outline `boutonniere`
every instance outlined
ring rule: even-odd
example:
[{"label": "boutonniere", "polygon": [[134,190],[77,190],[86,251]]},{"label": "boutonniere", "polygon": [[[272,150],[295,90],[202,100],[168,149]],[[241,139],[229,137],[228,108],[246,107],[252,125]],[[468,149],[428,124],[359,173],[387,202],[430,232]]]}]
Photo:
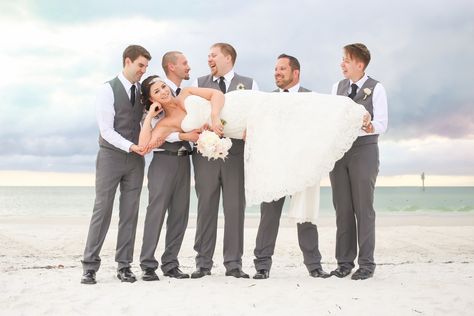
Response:
[{"label": "boutonniere", "polygon": [[244,90],[245,89],[245,85],[243,83],[239,83],[236,87],[237,90]]},{"label": "boutonniere", "polygon": [[363,91],[365,95],[364,96],[363,100],[364,100],[369,96],[371,95],[372,91],[372,90],[368,88],[364,88]]}]

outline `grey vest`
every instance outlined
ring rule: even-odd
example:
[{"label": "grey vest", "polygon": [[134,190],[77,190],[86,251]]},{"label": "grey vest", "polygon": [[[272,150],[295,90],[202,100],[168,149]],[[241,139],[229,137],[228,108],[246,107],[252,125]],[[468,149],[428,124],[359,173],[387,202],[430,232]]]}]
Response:
[{"label": "grey vest", "polygon": [[[118,78],[116,77],[108,82],[112,89],[114,97],[114,108],[115,112],[114,121],[114,130],[127,140],[137,145],[140,131],[140,123],[143,113],[144,108],[140,101],[141,94],[140,91],[140,86],[137,82],[137,95],[135,99],[135,104],[132,106],[130,99],[124,87]],[[108,142],[99,135],[99,146],[115,150],[121,150]]]},{"label": "grey vest", "polygon": [[[241,76],[234,72],[234,76],[226,92],[228,92],[239,89],[243,89],[248,90],[252,89],[253,83],[253,78]],[[220,90],[217,80],[213,81],[213,75],[206,75],[208,76],[198,77],[198,87],[202,87],[211,88],[218,90]],[[243,154],[245,144],[243,140],[237,139],[232,139],[232,146],[229,151],[229,153],[235,155],[239,154]]]},{"label": "grey vest", "polygon": [[[360,87],[353,101],[364,106],[371,116],[373,120],[373,93],[375,86],[379,82],[369,77],[368,78],[361,88]],[[376,143],[378,142],[378,135],[370,135],[368,136],[364,136],[358,137],[354,143],[354,145],[360,145]],[[347,96],[348,92],[350,89],[350,79],[344,79],[339,82],[337,90],[337,95],[343,95]],[[370,89],[372,93],[366,96],[364,92],[366,88]]]},{"label": "grey vest", "polygon": [[[301,86],[300,86],[298,90],[298,92],[311,92],[311,90],[305,88]],[[280,92],[280,90],[278,89],[276,89],[271,92]]]},{"label": "grey vest", "polygon": [[[252,89],[253,83],[253,79],[248,77],[241,76],[235,73],[234,72],[234,76],[227,90],[227,92],[234,91],[232,90],[237,90],[238,85],[240,89],[244,89],[248,90]],[[220,90],[217,80],[213,82],[213,76],[211,75],[206,75],[208,76],[199,77],[198,80],[198,87],[202,87],[211,88],[215,89]]]}]

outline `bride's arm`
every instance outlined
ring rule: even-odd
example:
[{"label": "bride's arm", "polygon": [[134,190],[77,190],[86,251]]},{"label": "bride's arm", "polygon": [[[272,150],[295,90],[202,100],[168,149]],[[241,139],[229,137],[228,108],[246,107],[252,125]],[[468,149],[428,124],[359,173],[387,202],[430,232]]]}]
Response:
[{"label": "bride's arm", "polygon": [[206,88],[202,88],[190,87],[184,89],[182,93],[178,96],[183,100],[189,95],[194,95],[199,96],[211,102],[211,114],[212,130],[216,133],[221,136],[223,135],[223,127],[222,123],[220,119],[220,114],[222,109],[224,105],[225,99],[224,95],[221,91],[214,89]]},{"label": "bride's arm", "polygon": [[143,147],[147,145],[149,143],[152,136],[152,130],[154,129],[153,120],[162,110],[161,105],[155,103],[151,105],[149,110],[143,120],[142,127],[139,136],[139,140],[138,145]]},{"label": "bride's arm", "polygon": [[160,121],[157,126],[153,129],[151,133],[151,137],[149,141],[145,146],[147,146],[145,148],[147,152],[154,148],[156,148],[160,146],[164,143],[166,139],[175,129],[174,129],[170,126],[164,125],[166,124],[159,124],[163,122],[164,121]]}]

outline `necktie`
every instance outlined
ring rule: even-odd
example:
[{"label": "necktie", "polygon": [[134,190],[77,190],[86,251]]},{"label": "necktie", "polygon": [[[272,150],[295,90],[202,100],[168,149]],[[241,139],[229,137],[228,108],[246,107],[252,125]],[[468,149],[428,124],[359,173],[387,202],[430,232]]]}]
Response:
[{"label": "necktie", "polygon": [[219,87],[223,94],[224,93],[225,95],[226,91],[226,85],[224,80],[225,78],[221,76],[219,79]]},{"label": "necktie", "polygon": [[283,92],[289,92],[289,90],[288,89],[284,89]]},{"label": "necktie", "polygon": [[351,85],[351,91],[349,95],[348,96],[349,98],[354,99],[354,98],[356,95],[358,86],[354,83],[352,84]]},{"label": "necktie", "polygon": [[137,86],[133,85],[131,87],[131,96],[130,100],[133,107],[135,103],[136,91],[136,87]]},{"label": "necktie", "polygon": [[181,89],[182,88],[178,87],[175,92],[175,95],[178,96],[181,90]]}]

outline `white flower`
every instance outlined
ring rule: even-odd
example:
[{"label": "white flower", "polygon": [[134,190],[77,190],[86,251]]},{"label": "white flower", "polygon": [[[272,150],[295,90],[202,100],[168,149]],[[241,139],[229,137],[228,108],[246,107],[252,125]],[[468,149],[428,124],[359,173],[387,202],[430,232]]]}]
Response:
[{"label": "white flower", "polygon": [[228,156],[228,152],[232,145],[232,141],[228,138],[224,138],[220,139],[218,135],[211,131],[205,131],[201,133],[197,142],[197,149],[203,156],[208,158],[208,160],[212,159],[216,159],[220,158],[224,160]]},{"label": "white flower", "polygon": [[365,95],[364,96],[363,100],[364,100],[369,96],[371,95],[372,91],[372,90],[368,88],[364,88],[363,91]]},{"label": "white flower", "polygon": [[236,87],[237,90],[244,90],[245,89],[245,85],[243,83],[239,83]]}]

